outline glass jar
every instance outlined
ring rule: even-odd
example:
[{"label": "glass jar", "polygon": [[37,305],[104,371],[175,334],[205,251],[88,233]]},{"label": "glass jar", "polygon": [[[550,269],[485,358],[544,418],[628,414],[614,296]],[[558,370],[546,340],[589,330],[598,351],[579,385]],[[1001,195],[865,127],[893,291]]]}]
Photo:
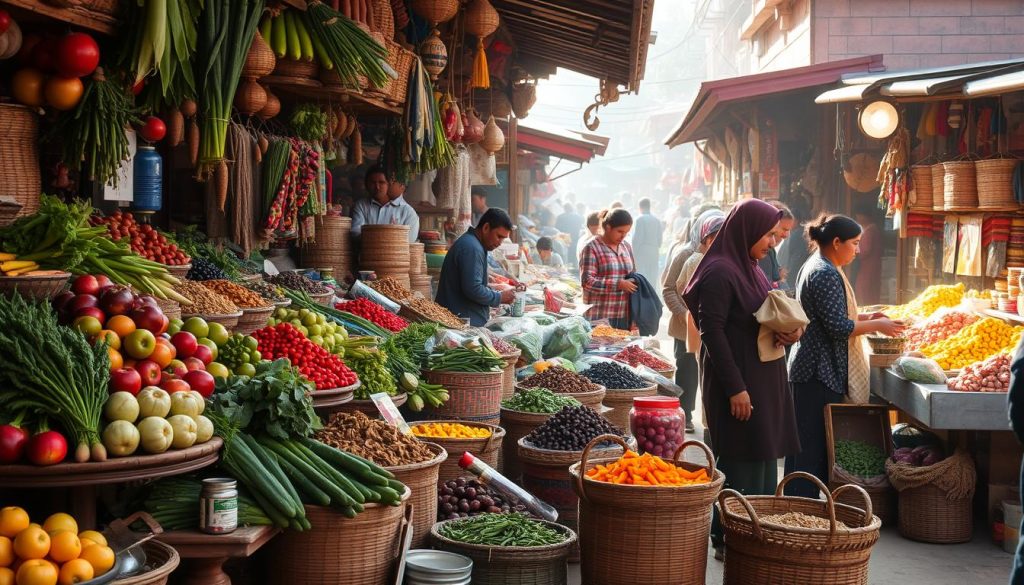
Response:
[{"label": "glass jar", "polygon": [[629,413],[631,434],[636,438],[638,452],[647,453],[668,459],[673,458],[677,449],[685,440],[685,415],[681,408],[678,398],[662,396],[647,396],[633,398],[633,406]]},{"label": "glass jar", "polygon": [[202,480],[202,489],[200,497],[200,528],[203,532],[211,534],[227,534],[235,531],[237,527],[238,494],[235,480],[230,478],[210,478]]}]

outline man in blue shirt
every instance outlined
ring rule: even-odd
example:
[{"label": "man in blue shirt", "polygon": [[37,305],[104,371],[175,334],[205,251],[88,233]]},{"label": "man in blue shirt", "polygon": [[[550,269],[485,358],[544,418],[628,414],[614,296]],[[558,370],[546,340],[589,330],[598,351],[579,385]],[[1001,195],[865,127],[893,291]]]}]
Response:
[{"label": "man in blue shirt", "polygon": [[357,200],[351,213],[352,221],[350,233],[352,237],[360,237],[363,225],[380,225],[389,224],[410,226],[409,243],[417,241],[419,230],[419,218],[417,212],[404,200],[404,185],[392,185],[389,181],[384,169],[380,167],[371,167],[365,175],[365,186],[370,198]]},{"label": "man in blue shirt", "polygon": [[488,287],[487,270],[487,253],[495,249],[510,235],[512,228],[511,219],[505,211],[497,208],[490,208],[484,213],[475,229],[471,228],[456,240],[446,255],[442,267],[435,301],[460,317],[470,319],[471,326],[482,327],[489,319],[489,309],[503,303],[508,304],[514,300],[514,291],[507,290],[500,293]]}]

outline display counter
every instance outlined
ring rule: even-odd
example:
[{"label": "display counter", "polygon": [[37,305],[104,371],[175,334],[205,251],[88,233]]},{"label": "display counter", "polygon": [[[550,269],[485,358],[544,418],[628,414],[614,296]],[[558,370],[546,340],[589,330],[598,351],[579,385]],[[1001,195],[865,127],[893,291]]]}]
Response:
[{"label": "display counter", "polygon": [[950,391],[943,385],[932,385],[913,383],[902,378],[890,370],[881,370],[880,383],[872,385],[872,392],[931,429],[940,430],[1010,431],[1007,414],[1007,393],[991,393]]}]

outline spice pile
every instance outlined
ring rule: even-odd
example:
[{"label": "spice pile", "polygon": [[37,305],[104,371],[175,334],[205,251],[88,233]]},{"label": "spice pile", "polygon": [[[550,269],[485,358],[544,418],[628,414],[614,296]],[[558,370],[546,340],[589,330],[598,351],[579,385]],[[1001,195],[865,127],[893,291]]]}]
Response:
[{"label": "spice pile", "polygon": [[519,382],[519,386],[526,388],[545,388],[557,393],[570,393],[574,394],[594,391],[599,389],[598,385],[578,374],[559,366],[546,369],[542,372],[530,376]]},{"label": "spice pile", "polygon": [[484,514],[470,518],[455,520],[444,524],[438,529],[441,535],[452,540],[468,544],[509,547],[535,547],[555,545],[564,542],[567,537],[565,533],[552,528],[545,524],[521,514]]},{"label": "spice pile", "polygon": [[594,328],[591,332],[591,337],[602,337],[622,339],[630,336],[630,332],[625,330],[614,328],[608,325],[601,324]]},{"label": "spice pile", "polygon": [[627,368],[610,362],[597,362],[580,374],[595,383],[613,389],[638,389],[647,387],[651,384]]},{"label": "spice pile", "polygon": [[533,430],[525,439],[534,446],[541,449],[564,451],[582,451],[592,439],[604,434],[623,435],[623,431],[617,428],[590,408],[585,406],[574,406],[561,409],[542,425]]},{"label": "spice pile", "polygon": [[349,413],[339,412],[331,415],[330,419],[315,436],[318,441],[369,460],[384,467],[392,467],[424,462],[434,459],[435,454],[427,444],[402,433],[398,429],[383,421],[370,418],[361,412]]},{"label": "spice pile", "polygon": [[266,276],[265,279],[269,283],[313,295],[327,294],[331,289],[304,276],[298,273],[290,272],[283,272],[277,275],[270,276]]},{"label": "spice pile", "polygon": [[385,309],[376,303],[364,298],[358,299],[335,304],[336,309],[364,318],[381,327],[393,332],[397,332],[406,328],[410,324],[405,319]]},{"label": "spice pile", "polygon": [[382,294],[393,301],[402,301],[413,296],[412,291],[408,290],[392,277],[388,276],[378,280],[364,282],[376,291]]},{"label": "spice pile", "polygon": [[262,296],[242,286],[227,280],[216,279],[214,280],[202,281],[202,285],[208,288],[212,291],[226,298],[239,308],[266,308],[272,306]]},{"label": "spice pile", "polygon": [[[782,514],[777,514],[762,516],[758,517],[762,523],[774,524],[782,526],[815,529],[822,529],[826,530],[830,529],[830,523],[829,519],[797,512],[790,512]],[[837,519],[836,522],[837,529],[846,530],[849,528],[843,522]]]},{"label": "spice pile", "polygon": [[191,305],[183,306],[183,313],[187,314],[210,315],[226,315],[238,313],[238,307],[229,300],[221,295],[214,292],[200,283],[187,280],[183,280],[173,286],[175,291],[192,301]]},{"label": "spice pile", "polygon": [[548,414],[553,414],[567,406],[572,407],[581,405],[575,398],[556,394],[547,389],[539,388],[518,391],[511,397],[502,401],[501,406],[512,411]]},{"label": "spice pile", "polygon": [[674,367],[637,346],[628,346],[613,356],[614,360],[626,363],[633,367],[640,365],[646,366],[652,369],[661,371],[671,369]]},{"label": "spice pile", "polygon": [[617,484],[657,486],[681,486],[710,483],[710,479],[704,467],[697,471],[691,471],[677,466],[651,454],[640,455],[633,451],[627,451],[621,458],[607,465],[598,465],[586,472],[586,477],[598,481]]},{"label": "spice pile", "polygon": [[487,486],[476,479],[458,478],[446,482],[438,491],[438,521],[475,516],[488,513],[494,514],[516,512],[529,515],[526,507],[518,502],[508,502],[501,493],[491,491]]},{"label": "spice pile", "polygon": [[289,323],[280,323],[272,327],[268,326],[250,335],[258,341],[258,349],[264,359],[288,358],[295,367],[307,378],[315,384],[317,390],[341,388],[353,385],[357,380],[356,374],[339,358],[311,341]]},{"label": "spice pile", "polygon": [[418,297],[412,297],[402,302],[407,306],[419,313],[428,319],[436,322],[448,328],[459,329],[464,329],[465,325],[463,321],[449,310],[429,300]]},{"label": "spice pile", "polygon": [[466,439],[487,438],[492,434],[491,430],[485,427],[472,427],[467,425],[456,423],[422,423],[411,427],[413,434],[418,437],[431,438]]}]

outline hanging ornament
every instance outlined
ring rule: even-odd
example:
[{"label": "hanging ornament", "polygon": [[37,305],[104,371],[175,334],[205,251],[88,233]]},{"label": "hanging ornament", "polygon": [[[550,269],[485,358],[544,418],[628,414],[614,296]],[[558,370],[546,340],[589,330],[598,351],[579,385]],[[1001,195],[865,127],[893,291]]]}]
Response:
[{"label": "hanging ornament", "polygon": [[463,139],[463,144],[474,144],[479,142],[483,139],[485,126],[483,122],[479,118],[475,110],[471,106],[464,114],[464,122],[465,126],[464,130]]},{"label": "hanging ornament", "polygon": [[478,40],[471,79],[471,87],[477,89],[490,89],[489,77],[490,77],[484,38],[491,35],[497,30],[499,23],[499,15],[488,0],[471,0],[465,10],[465,28],[467,33],[476,36]]},{"label": "hanging ornament", "polygon": [[436,28],[437,24],[445,22],[452,19],[456,14],[458,10],[459,4],[458,0],[412,0],[411,7],[415,13],[425,19]]},{"label": "hanging ornament", "polygon": [[448,58],[447,49],[444,43],[440,38],[440,34],[437,29],[433,29],[429,37],[420,44],[419,51],[424,67],[430,75],[432,80],[436,81],[438,77],[444,70],[448,62]]},{"label": "hanging ornament", "polygon": [[241,77],[246,78],[260,78],[268,75],[272,72],[276,65],[276,58],[273,51],[262,36],[258,30],[254,36],[253,40],[241,72]]},{"label": "hanging ornament", "polygon": [[483,138],[480,143],[480,146],[489,153],[493,154],[501,150],[505,143],[505,137],[501,129],[499,128],[493,115],[491,115],[484,129]]}]

